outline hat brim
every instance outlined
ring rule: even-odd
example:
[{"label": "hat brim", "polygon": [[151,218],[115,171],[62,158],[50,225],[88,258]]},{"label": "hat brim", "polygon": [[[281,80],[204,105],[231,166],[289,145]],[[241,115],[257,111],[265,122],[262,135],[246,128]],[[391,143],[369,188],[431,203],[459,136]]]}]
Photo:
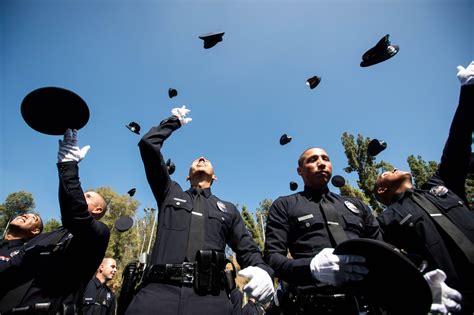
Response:
[{"label": "hat brim", "polygon": [[116,230],[119,232],[124,232],[129,230],[133,225],[133,223],[134,223],[132,218],[128,216],[121,216],[120,218],[116,220],[115,225],[114,225]]},{"label": "hat brim", "polygon": [[413,263],[396,248],[389,244],[380,241],[369,239],[351,239],[338,245],[334,251],[335,254],[358,255],[365,257],[366,261],[365,264],[369,270],[369,272],[362,281],[352,283],[351,286],[367,298],[369,304],[378,306],[390,312],[403,314],[408,310],[414,314],[427,314],[430,310],[432,299],[431,289],[422,274]]},{"label": "hat brim", "polygon": [[363,60],[360,64],[361,67],[366,67],[374,65],[380,63],[389,59],[395,56],[399,51],[399,46],[397,45],[389,45],[394,48],[394,51],[392,53],[388,53],[372,58],[366,59],[368,60]]},{"label": "hat brim", "polygon": [[33,129],[41,133],[49,135],[63,135],[68,128],[78,130],[84,127],[87,123],[89,119],[89,109],[85,101],[77,94],[69,90],[57,87],[43,87],[30,92],[23,100],[21,104],[21,114],[26,123]]}]

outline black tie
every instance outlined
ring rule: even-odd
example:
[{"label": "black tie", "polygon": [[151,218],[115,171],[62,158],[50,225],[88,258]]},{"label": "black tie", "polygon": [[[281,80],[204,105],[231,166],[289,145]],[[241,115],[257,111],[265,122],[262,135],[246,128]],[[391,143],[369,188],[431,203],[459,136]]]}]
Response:
[{"label": "black tie", "polygon": [[202,189],[197,188],[193,190],[193,209],[191,215],[191,222],[188,240],[188,246],[186,256],[188,262],[192,262],[196,261],[196,255],[197,251],[203,249],[204,241],[204,207],[203,205],[205,201],[202,196]]},{"label": "black tie", "polygon": [[322,213],[325,218],[330,236],[332,245],[335,247],[339,244],[348,239],[347,235],[344,230],[342,226],[342,219],[340,214],[336,210],[332,202],[324,195],[323,196],[320,203],[320,208]]}]

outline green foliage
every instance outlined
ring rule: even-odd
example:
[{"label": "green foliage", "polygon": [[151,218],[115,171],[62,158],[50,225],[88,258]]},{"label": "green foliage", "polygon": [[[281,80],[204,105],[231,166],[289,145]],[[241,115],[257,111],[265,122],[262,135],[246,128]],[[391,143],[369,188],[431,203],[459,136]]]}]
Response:
[{"label": "green foliage", "polygon": [[435,173],[438,166],[438,163],[434,161],[425,162],[419,154],[416,158],[414,155],[410,155],[407,159],[407,162],[410,168],[414,182],[414,183],[417,188],[421,188]]},{"label": "green foliage", "polygon": [[[369,138],[365,138],[360,134],[358,134],[357,139],[352,135],[346,132],[344,132],[341,139],[344,147],[346,156],[348,160],[348,166],[343,170],[348,173],[356,172],[358,176],[357,184],[360,190],[347,184],[348,187],[342,187],[341,194],[350,196],[359,197],[369,204],[375,212],[380,212],[382,209],[380,205],[376,199],[373,191],[376,179],[379,173],[393,169],[393,167],[388,163],[384,161],[377,163],[375,161],[375,157],[369,155],[367,152],[368,145],[371,139]],[[365,196],[365,198],[361,198],[361,196]]]},{"label": "green foliage", "polygon": [[255,221],[253,216],[244,205],[242,208],[241,214],[245,224],[252,237],[257,245],[261,249],[263,249],[263,242],[262,235]]},{"label": "green foliage", "polygon": [[59,228],[62,224],[57,220],[53,218],[44,223],[43,233],[50,232]]},{"label": "green foliage", "polygon": [[0,205],[0,231],[3,236],[3,234],[5,229],[8,222],[12,218],[16,215],[30,211],[35,208],[35,204],[34,199],[31,193],[23,191],[18,192],[10,193],[6,198],[4,203]]}]

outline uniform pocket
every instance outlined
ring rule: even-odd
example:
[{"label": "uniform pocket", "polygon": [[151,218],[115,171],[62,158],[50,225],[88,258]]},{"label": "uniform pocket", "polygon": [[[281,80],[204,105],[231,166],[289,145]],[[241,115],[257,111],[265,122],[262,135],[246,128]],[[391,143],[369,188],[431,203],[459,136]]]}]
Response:
[{"label": "uniform pocket", "polygon": [[189,224],[189,217],[192,210],[192,204],[188,202],[181,200],[176,200],[172,199],[163,205],[163,210],[160,210],[160,214],[159,219],[162,223],[162,226],[167,229],[174,230],[184,230]]}]

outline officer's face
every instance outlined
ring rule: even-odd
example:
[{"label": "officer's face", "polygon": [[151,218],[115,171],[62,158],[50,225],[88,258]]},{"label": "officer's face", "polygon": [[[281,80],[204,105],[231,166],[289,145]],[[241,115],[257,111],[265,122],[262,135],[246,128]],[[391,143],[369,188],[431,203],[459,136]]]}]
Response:
[{"label": "officer's face", "polygon": [[192,162],[189,173],[189,178],[192,178],[195,174],[202,173],[212,176],[214,175],[214,170],[212,165],[211,162],[204,157],[200,157],[198,158]]},{"label": "officer's face", "polygon": [[398,170],[398,169],[391,170],[393,171],[383,173],[378,176],[377,181],[379,184],[379,186],[390,188],[395,186],[399,186],[402,183],[406,181],[410,181],[411,183],[412,178],[410,173],[405,171]]},{"label": "officer's face", "polygon": [[329,181],[332,175],[332,164],[325,150],[318,148],[312,148],[307,150],[301,155],[300,160],[300,164],[297,169],[298,173],[302,178],[305,184],[309,187],[319,189],[325,187]]},{"label": "officer's face", "polygon": [[12,228],[16,228],[17,230],[21,230],[25,232],[34,234],[35,235],[40,233],[39,225],[41,224],[41,220],[39,216],[35,214],[29,213],[25,214],[23,214],[16,217],[10,222],[10,227]]},{"label": "officer's face", "polygon": [[117,271],[117,265],[115,260],[110,258],[106,258],[102,263],[100,267],[101,267],[100,271],[103,275],[105,279],[110,280],[112,280],[115,275]]}]

